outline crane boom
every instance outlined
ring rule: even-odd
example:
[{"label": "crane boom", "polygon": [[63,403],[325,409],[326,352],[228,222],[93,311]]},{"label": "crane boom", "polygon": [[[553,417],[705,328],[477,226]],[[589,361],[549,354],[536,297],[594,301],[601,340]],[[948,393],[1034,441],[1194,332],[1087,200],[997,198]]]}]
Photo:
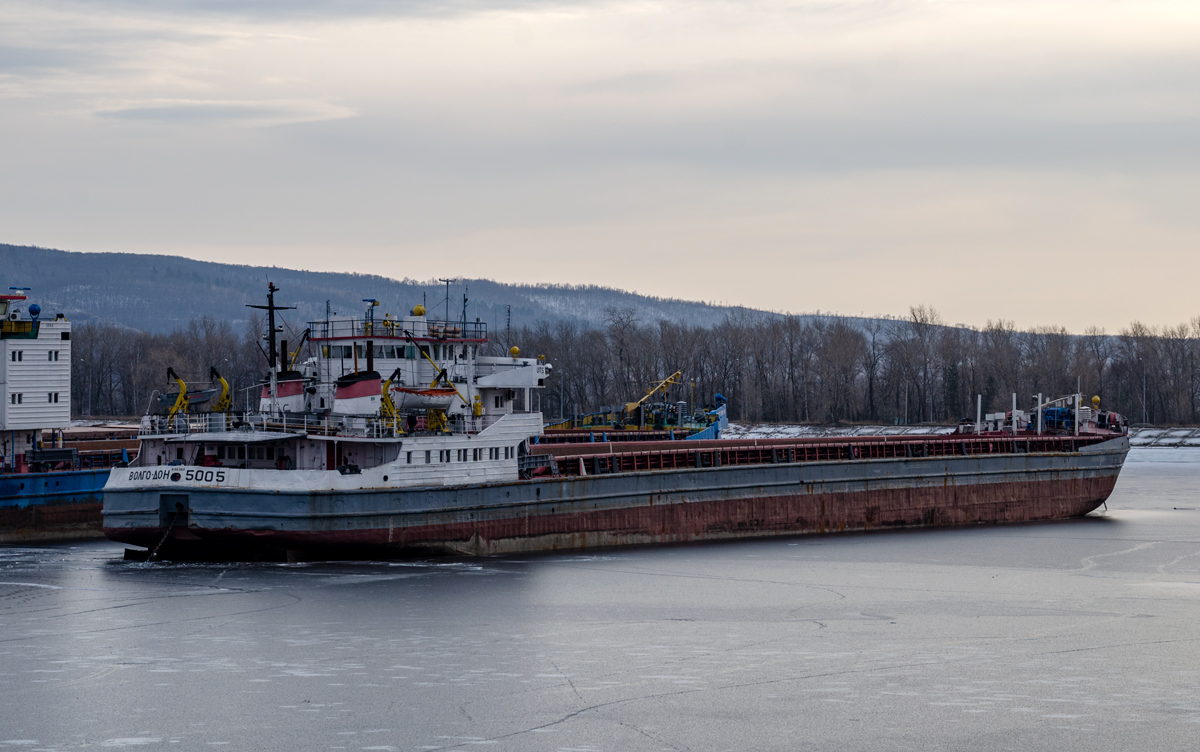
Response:
[{"label": "crane boom", "polygon": [[659,382],[649,389],[644,397],[636,402],[625,403],[625,413],[630,414],[636,412],[639,407],[653,396],[659,392],[664,391],[671,386],[682,384],[682,371],[676,371],[674,374]]}]

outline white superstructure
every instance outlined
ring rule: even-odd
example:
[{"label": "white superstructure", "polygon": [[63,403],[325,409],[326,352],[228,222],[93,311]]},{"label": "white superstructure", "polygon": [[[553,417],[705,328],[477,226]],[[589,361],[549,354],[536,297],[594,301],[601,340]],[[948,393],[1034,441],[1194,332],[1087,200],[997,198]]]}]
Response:
[{"label": "white superstructure", "polygon": [[[166,488],[231,488],[281,491],[396,488],[505,482],[544,473],[553,467],[549,456],[530,456],[530,438],[542,433],[542,417],[533,397],[553,368],[542,358],[522,358],[514,346],[508,357],[482,356],[479,349],[488,341],[485,324],[428,320],[422,305],[402,319],[373,317],[375,302],[364,317],[335,316],[310,324],[306,338],[312,341],[317,355],[297,365],[299,346],[291,353],[285,341],[277,348],[269,336],[268,362],[272,370],[262,387],[258,411],[237,416],[225,413],[153,415],[143,417],[139,455],[131,468],[112,473],[109,487],[156,485]],[[283,307],[274,305],[272,285],[266,308],[271,316]]]},{"label": "white superstructure", "polygon": [[22,290],[14,288],[6,295],[0,295],[0,449],[6,463],[12,465],[12,458],[38,446],[44,429],[66,429],[70,420],[71,324],[60,314],[49,320],[42,320],[40,308],[35,304],[26,306],[27,297]]},{"label": "white superstructure", "polygon": [[[382,407],[378,389],[369,395],[354,377],[375,373],[381,384],[390,380],[389,395],[397,409],[440,404],[452,421],[457,416],[510,414],[517,403],[524,412],[533,408],[534,391],[542,386],[554,367],[541,358],[521,357],[515,348],[506,356],[484,356],[479,351],[487,341],[487,327],[483,322],[444,321],[429,319],[423,306],[415,306],[406,317],[374,317],[374,300],[363,317],[337,316],[309,323],[309,337],[316,347],[316,356],[291,369],[295,353],[280,353],[274,412],[299,412],[362,416],[378,416]],[[437,382],[458,392],[451,398],[419,393]],[[264,384],[259,411],[271,412],[270,386]],[[343,380],[343,390],[339,394],[338,381]]]}]

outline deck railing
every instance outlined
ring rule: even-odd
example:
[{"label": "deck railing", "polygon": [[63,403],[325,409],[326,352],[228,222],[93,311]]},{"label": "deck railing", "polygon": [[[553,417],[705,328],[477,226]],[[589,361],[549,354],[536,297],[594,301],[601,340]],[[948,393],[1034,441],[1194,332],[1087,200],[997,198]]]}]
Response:
[{"label": "deck railing", "polygon": [[448,339],[487,340],[487,324],[483,322],[471,322],[431,320],[405,322],[392,319],[377,319],[370,321],[360,318],[339,318],[334,320],[308,322],[313,340],[341,338],[355,338],[404,339],[404,330],[408,329],[414,338],[442,340]]},{"label": "deck railing", "polygon": [[374,416],[359,416],[295,414],[284,413],[273,415],[246,412],[239,416],[217,413],[209,414],[165,416],[147,415],[142,418],[138,436],[167,435],[186,435],[196,433],[250,431],[290,434],[300,433],[332,436],[337,435],[373,438],[390,438],[413,434],[419,435],[442,434],[459,435],[479,433],[497,422],[504,415],[469,416],[448,422],[444,430],[430,432],[422,416],[412,429],[404,414],[395,422]]}]

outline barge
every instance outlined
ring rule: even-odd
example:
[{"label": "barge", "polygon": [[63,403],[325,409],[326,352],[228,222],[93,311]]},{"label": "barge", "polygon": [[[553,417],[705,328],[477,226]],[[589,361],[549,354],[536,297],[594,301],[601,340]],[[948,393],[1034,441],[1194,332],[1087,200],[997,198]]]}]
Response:
[{"label": "barge", "polygon": [[[113,471],[104,490],[104,529],[109,538],[167,557],[275,558],[359,558],[439,554],[490,554],[892,528],[1040,521],[1085,516],[1109,498],[1129,448],[1126,423],[1117,415],[1082,406],[1079,396],[978,419],[951,436],[756,441],[706,440],[540,443],[544,423],[529,394],[542,386],[551,367],[543,358],[487,357],[460,340],[466,331],[480,344],[483,332],[462,322],[427,322],[420,307],[382,332],[371,319],[323,322],[313,340],[320,354],[297,372],[271,348],[262,409],[254,414],[145,416],[138,461]],[[390,396],[396,384],[456,391],[453,417],[449,407],[404,412]],[[312,382],[299,391],[301,412],[279,410],[276,389],[285,371]],[[388,380],[378,378],[377,363],[403,357]],[[379,336],[392,336],[406,343],[375,349]],[[361,357],[349,375],[336,362]],[[332,410],[311,410],[314,401],[329,399]],[[343,384],[355,384],[353,395],[337,399]],[[1043,426],[1042,414],[1054,416],[1054,428]],[[338,404],[353,405],[352,412],[337,413]]]}]

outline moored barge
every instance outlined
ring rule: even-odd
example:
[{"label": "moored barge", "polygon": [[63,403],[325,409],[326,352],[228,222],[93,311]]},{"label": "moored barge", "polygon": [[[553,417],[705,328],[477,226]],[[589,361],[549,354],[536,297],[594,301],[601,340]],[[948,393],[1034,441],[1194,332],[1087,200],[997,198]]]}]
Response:
[{"label": "moored barge", "polygon": [[[532,400],[552,367],[543,358],[483,356],[479,348],[487,339],[481,323],[427,321],[421,306],[404,319],[344,318],[309,325],[319,355],[299,366],[271,349],[259,412],[145,416],[137,462],[113,470],[104,491],[104,529],[108,537],[170,557],[366,557],[432,554],[487,554],[888,528],[1052,520],[1086,515],[1108,499],[1128,451],[1127,425],[1120,416],[1082,405],[1079,396],[986,416],[948,436],[786,440],[707,440],[540,443],[544,423]],[[404,408],[396,389],[442,397],[438,407]],[[293,380],[302,386],[281,398],[278,384]]]}]

